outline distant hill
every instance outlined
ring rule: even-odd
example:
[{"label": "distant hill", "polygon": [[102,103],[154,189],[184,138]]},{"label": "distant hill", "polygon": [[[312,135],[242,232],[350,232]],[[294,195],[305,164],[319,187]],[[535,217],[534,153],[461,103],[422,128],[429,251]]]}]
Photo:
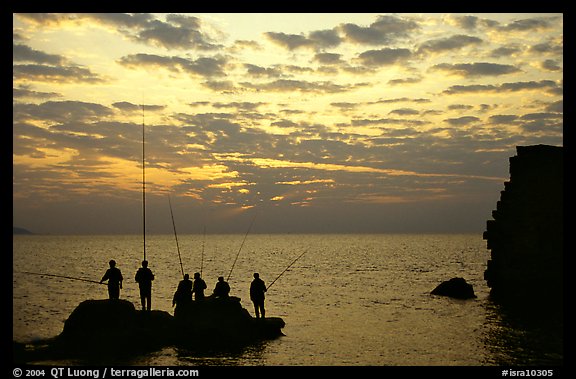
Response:
[{"label": "distant hill", "polygon": [[13,227],[13,235],[16,234],[35,234],[26,229],[17,227]]}]

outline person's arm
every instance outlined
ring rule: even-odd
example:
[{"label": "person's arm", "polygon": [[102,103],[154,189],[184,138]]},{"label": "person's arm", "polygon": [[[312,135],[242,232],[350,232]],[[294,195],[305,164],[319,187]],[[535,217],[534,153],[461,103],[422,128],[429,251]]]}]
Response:
[{"label": "person's arm", "polygon": [[109,272],[108,269],[102,278],[100,282],[101,283],[102,283],[106,280],[107,280],[109,276]]}]

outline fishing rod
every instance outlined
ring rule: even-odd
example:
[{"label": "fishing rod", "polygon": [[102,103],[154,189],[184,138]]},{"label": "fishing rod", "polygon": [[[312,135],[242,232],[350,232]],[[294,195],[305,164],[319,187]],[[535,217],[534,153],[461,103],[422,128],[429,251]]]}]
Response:
[{"label": "fishing rod", "polygon": [[146,202],[145,181],[145,133],[144,110],[144,104],[142,104],[142,189],[143,223],[143,260],[146,261]]},{"label": "fishing rod", "polygon": [[283,274],[297,261],[308,251],[305,251],[301,254],[279,275],[266,287],[266,290],[268,290]]},{"label": "fishing rod", "polygon": [[227,279],[226,281],[229,281],[230,278],[234,267],[247,237],[253,225],[257,214],[255,213],[253,218],[247,231],[245,235],[241,245],[237,254],[234,261]]},{"label": "fishing rod", "polygon": [[44,276],[62,278],[73,280],[81,281],[99,284],[103,285],[107,285],[104,283],[100,283],[102,282],[81,278],[68,276],[52,274],[40,273],[24,271],[16,271],[16,273],[28,274],[33,275]]},{"label": "fishing rod", "polygon": [[206,232],[206,228],[204,225],[203,232],[203,237],[201,255],[201,261],[200,276],[202,276],[203,268],[204,252],[205,246]]},{"label": "fishing rod", "polygon": [[171,204],[170,196],[168,195],[169,204],[174,233],[176,242],[177,249],[181,271],[183,277],[184,279],[184,273],[182,261],[179,246],[176,228],[174,218],[173,212]]}]

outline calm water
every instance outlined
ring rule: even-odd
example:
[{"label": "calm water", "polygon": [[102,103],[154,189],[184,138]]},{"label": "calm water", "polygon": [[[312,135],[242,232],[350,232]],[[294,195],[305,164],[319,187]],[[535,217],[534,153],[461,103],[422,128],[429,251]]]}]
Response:
[{"label": "calm water", "polygon": [[[267,315],[285,319],[284,337],[250,346],[243,351],[199,355],[181,349],[169,348],[114,364],[143,365],[377,365],[559,365],[563,362],[561,325],[536,327],[516,322],[490,300],[483,274],[489,254],[481,235],[248,235],[230,278],[231,295],[241,297],[243,306],[254,314],[249,298],[249,284],[256,270],[268,285],[302,252],[307,251],[268,291],[266,303]],[[142,238],[138,236],[13,236],[13,339],[21,342],[53,337],[61,332],[66,318],[82,300],[107,298],[106,286],[84,282],[20,274],[19,271],[31,271],[99,280],[107,268],[109,259],[115,259],[125,278],[121,297],[139,306],[138,288],[133,279],[142,258]],[[179,240],[184,270],[191,274],[201,269],[202,250],[204,254],[202,272],[211,293],[219,275],[228,276],[244,235],[181,235]],[[153,288],[153,308],[172,312],[171,300],[181,274],[174,236],[170,235],[147,236],[147,258],[156,277]],[[453,277],[463,277],[473,286],[478,298],[465,301],[429,295],[439,283]]]}]

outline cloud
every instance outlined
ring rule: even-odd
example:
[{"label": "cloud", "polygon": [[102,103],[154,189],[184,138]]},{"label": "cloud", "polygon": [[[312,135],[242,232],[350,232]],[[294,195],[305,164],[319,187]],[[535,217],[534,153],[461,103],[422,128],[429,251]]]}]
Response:
[{"label": "cloud", "polygon": [[485,27],[492,28],[498,26],[499,24],[498,22],[493,20],[480,18],[476,16],[466,15],[451,15],[447,17],[447,19],[449,24],[455,25],[461,28],[468,30],[474,30],[481,27]]},{"label": "cloud", "polygon": [[[351,23],[343,23],[332,29],[318,30],[310,32],[306,34],[291,34],[280,32],[265,32],[264,34],[267,39],[276,44],[291,51],[302,48],[307,48],[315,50],[319,50],[338,47],[345,42],[354,44],[375,45],[379,45],[390,44],[399,39],[407,37],[415,30],[419,29],[419,25],[414,21],[394,16],[379,16],[376,21],[366,27]],[[327,55],[316,59],[329,59]]]},{"label": "cloud", "polygon": [[563,100],[558,100],[560,101],[556,101],[550,104],[546,107],[546,111],[550,112],[561,113],[563,112]]},{"label": "cloud", "polygon": [[523,49],[520,45],[516,44],[507,44],[507,45],[499,47],[493,50],[490,54],[491,57],[497,58],[513,56],[518,54],[522,52],[524,50]]},{"label": "cloud", "polygon": [[220,76],[226,76],[224,69],[227,63],[227,59],[223,56],[209,57],[202,57],[195,60],[188,59],[175,56],[163,56],[152,54],[137,53],[125,56],[117,61],[120,65],[131,68],[148,67],[155,68],[160,67],[175,72],[182,72],[194,75],[207,77]]},{"label": "cloud", "polygon": [[25,45],[12,43],[12,62],[29,62],[22,64],[13,64],[12,75],[14,81],[25,82],[77,83],[105,83],[108,79],[91,71],[90,69],[71,63],[63,56],[55,54],[50,54],[37,50]]},{"label": "cloud", "polygon": [[379,100],[367,103],[370,104],[382,104],[395,103],[402,102],[421,103],[428,103],[432,101],[430,99],[422,98],[416,98],[400,97],[402,98],[398,98]]},{"label": "cloud", "polygon": [[150,22],[132,38],[138,41],[170,49],[184,49],[213,50],[222,46],[212,43],[208,37],[200,30],[201,24],[201,20],[196,17],[171,14],[166,17],[167,22],[156,20]]},{"label": "cloud", "polygon": [[330,48],[339,46],[342,41],[341,37],[339,35],[336,30],[332,29],[333,30],[319,30],[310,32],[308,38],[315,43],[316,48]]},{"label": "cloud", "polygon": [[113,107],[119,109],[120,111],[132,113],[135,112],[142,112],[142,107],[146,111],[155,112],[164,110],[167,106],[159,105],[139,105],[124,101],[116,102],[112,104]]},{"label": "cloud", "polygon": [[389,112],[389,114],[396,114],[402,116],[418,115],[420,113],[418,110],[411,108],[398,108],[400,109],[396,109]]},{"label": "cloud", "polygon": [[22,65],[13,65],[13,77],[15,80],[43,82],[64,83],[94,83],[92,84],[102,83],[109,80],[97,74],[93,73],[90,69],[76,66],[49,66],[37,64],[26,64]]},{"label": "cloud", "polygon": [[76,20],[77,18],[75,14],[59,13],[18,13],[15,15],[21,19],[26,20],[33,23],[38,25],[57,26],[63,23]]},{"label": "cloud", "polygon": [[549,54],[563,56],[563,43],[562,39],[559,40],[551,40],[533,45],[529,48],[529,52],[539,54]]},{"label": "cloud", "polygon": [[314,47],[313,41],[305,37],[304,35],[288,34],[280,32],[267,32],[263,34],[269,39],[269,40],[278,45],[288,49],[288,50],[292,50],[303,47]]},{"label": "cloud", "polygon": [[547,71],[560,71],[562,70],[562,66],[560,66],[560,62],[559,62],[556,60],[548,59],[541,63],[541,68]]},{"label": "cloud", "polygon": [[212,104],[215,108],[234,108],[238,110],[247,111],[251,111],[256,110],[261,106],[267,104],[263,102],[237,102],[223,103],[217,102]]},{"label": "cloud", "polygon": [[535,31],[548,29],[554,26],[558,19],[558,17],[535,17],[537,18],[522,19],[513,21],[505,25],[501,25],[499,28],[500,31]]},{"label": "cloud", "polygon": [[317,53],[314,57],[314,61],[321,63],[319,64],[332,65],[342,64],[343,62],[342,58],[342,54],[332,53]]},{"label": "cloud", "polygon": [[66,59],[62,56],[53,54],[48,54],[44,52],[37,50],[33,49],[28,46],[20,44],[13,44],[13,62],[19,62],[23,61],[36,63],[40,64],[59,65],[65,63]]},{"label": "cloud", "polygon": [[366,51],[360,54],[358,58],[361,62],[363,64],[370,66],[382,66],[391,65],[400,62],[406,61],[412,57],[412,53],[409,49],[401,48],[393,49],[395,48],[385,48],[378,50],[372,50]]},{"label": "cloud", "polygon": [[21,19],[38,24],[50,26],[58,26],[65,23],[70,23],[80,26],[90,23],[109,28],[113,31],[121,33],[134,41],[168,49],[182,49],[213,50],[221,47],[221,45],[213,43],[212,38],[202,31],[202,21],[198,17],[173,14],[168,14],[165,21],[160,20],[151,14],[143,13],[130,14],[126,13],[43,13],[29,14],[16,14]]},{"label": "cloud", "polygon": [[353,119],[350,123],[354,126],[358,126],[381,125],[403,125],[418,126],[425,125],[430,123],[430,121],[420,120],[392,119],[394,118],[382,118],[378,119]]},{"label": "cloud", "polygon": [[489,122],[492,124],[511,124],[518,120],[519,116],[517,115],[493,115],[489,117]]},{"label": "cloud", "polygon": [[350,23],[340,24],[339,29],[344,35],[346,41],[354,43],[372,45],[379,45],[390,44],[401,38],[408,37],[410,33],[419,29],[419,25],[414,21],[394,16],[379,16],[377,20],[368,27],[364,27]]},{"label": "cloud", "polygon": [[33,49],[25,45],[13,43],[13,62],[30,62],[23,64],[13,64],[13,79],[16,81],[31,81],[42,82],[65,83],[102,83],[108,81],[108,79],[100,75],[93,73],[90,69],[70,63],[66,58],[60,55],[53,54],[49,54],[39,50]]},{"label": "cloud", "polygon": [[412,77],[410,78],[396,79],[392,79],[387,82],[390,85],[400,85],[413,84],[418,83],[422,81],[422,78],[418,77]]},{"label": "cloud", "polygon": [[314,82],[302,80],[280,79],[266,83],[257,83],[243,82],[239,84],[246,88],[261,91],[284,92],[298,91],[299,92],[331,93],[346,92],[365,85],[366,84],[346,85],[341,85],[328,81],[314,81]]},{"label": "cloud", "polygon": [[34,104],[13,104],[14,120],[26,120],[31,119],[43,121],[64,122],[72,120],[80,122],[84,122],[90,120],[98,120],[104,117],[113,115],[113,111],[108,107],[95,103],[67,100],[69,101],[48,101],[38,105]]},{"label": "cloud", "polygon": [[[424,214],[427,202],[457,198],[460,205],[486,198],[486,193],[496,193],[508,174],[506,163],[515,145],[542,143],[562,144],[562,46],[561,29],[553,39],[546,29],[533,27],[534,33],[521,34],[520,24],[497,36],[499,23],[469,16],[456,16],[451,27],[446,25],[447,17],[427,16],[416,23],[410,17],[384,16],[363,25],[349,23],[307,31],[314,24],[305,25],[302,34],[272,33],[257,41],[232,41],[226,55],[218,55],[220,31],[196,17],[176,15],[92,14],[32,15],[27,25],[15,14],[16,28],[21,28],[22,41],[31,41],[34,19],[39,20],[47,46],[56,46],[56,35],[80,40],[98,29],[110,42],[109,56],[100,55],[93,66],[78,66],[71,57],[87,62],[94,56],[92,50],[38,50],[13,42],[14,67],[13,110],[14,197],[42,204],[58,196],[73,208],[84,193],[138,202],[138,169],[141,162],[141,107],[129,89],[130,69],[149,69],[151,81],[158,70],[164,82],[146,109],[164,116],[146,119],[151,197],[169,190],[195,204],[217,203],[226,208],[259,204],[283,210],[308,207],[316,212],[336,204],[372,208],[374,213],[386,214],[380,204],[417,204]],[[88,84],[108,79],[94,72],[119,73],[114,82],[93,92]],[[439,79],[447,73],[467,78],[451,78],[447,85],[424,72],[431,65]],[[188,85],[203,85],[191,98],[185,91]],[[171,55],[161,49],[187,49]],[[259,49],[272,44],[282,47],[266,51]],[[43,46],[38,39],[32,47]]]},{"label": "cloud", "polygon": [[221,81],[217,80],[209,80],[202,83],[203,86],[210,89],[214,91],[218,91],[228,93],[234,93],[238,91],[239,90],[232,81],[228,80]]},{"label": "cloud", "polygon": [[424,53],[442,53],[447,51],[460,49],[467,46],[476,45],[483,43],[482,39],[477,37],[464,35],[455,35],[449,37],[431,40],[427,41],[423,43],[418,47],[417,52],[421,54]]},{"label": "cloud", "polygon": [[448,73],[465,77],[482,76],[497,76],[515,73],[521,71],[516,66],[483,62],[478,62],[476,63],[470,63],[452,64],[444,63],[435,65],[430,68],[431,71],[444,71]]},{"label": "cloud", "polygon": [[473,106],[464,104],[452,104],[448,106],[449,111],[450,110],[459,110],[457,111],[464,110],[469,110],[473,108]]},{"label": "cloud", "polygon": [[442,92],[450,95],[455,94],[471,93],[492,92],[512,92],[536,90],[544,89],[551,93],[555,94],[562,88],[555,81],[549,80],[543,80],[539,81],[515,82],[504,83],[499,85],[482,85],[478,84],[472,85],[455,85]]},{"label": "cloud", "polygon": [[473,116],[462,116],[464,117],[444,119],[446,120],[443,120],[452,126],[463,126],[478,122],[481,120],[477,117]]},{"label": "cloud", "polygon": [[254,77],[259,77],[278,78],[283,76],[282,71],[278,68],[267,68],[252,64],[246,63],[244,65],[245,69],[246,67],[246,72],[250,75]]},{"label": "cloud", "polygon": [[32,90],[29,86],[21,86],[17,88],[13,88],[13,98],[28,98],[45,99],[55,97],[62,97],[62,94],[54,92],[48,92],[36,91]]},{"label": "cloud", "polygon": [[353,110],[359,107],[362,104],[357,103],[343,102],[334,102],[329,104],[332,106],[338,108],[343,111],[348,111]]}]

